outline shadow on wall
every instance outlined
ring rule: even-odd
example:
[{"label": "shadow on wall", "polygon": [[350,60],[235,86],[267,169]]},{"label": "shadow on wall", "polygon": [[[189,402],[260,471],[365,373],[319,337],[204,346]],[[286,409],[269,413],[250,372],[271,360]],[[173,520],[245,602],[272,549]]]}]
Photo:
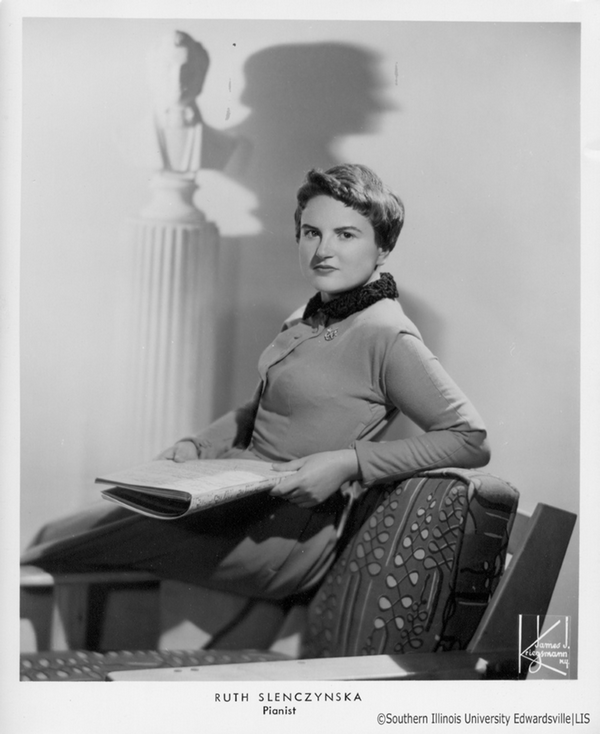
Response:
[{"label": "shadow on wall", "polygon": [[394,109],[386,98],[386,88],[378,69],[379,57],[371,50],[345,44],[320,43],[276,46],[261,51],[248,59],[245,68],[245,87],[240,101],[252,111],[247,119],[231,132],[248,141],[252,148],[251,158],[243,172],[234,174],[236,181],[256,195],[258,204],[254,214],[262,224],[262,232],[243,241],[223,239],[221,250],[220,277],[222,281],[219,326],[219,334],[228,336],[219,340],[217,367],[219,381],[214,414],[220,414],[251,394],[257,381],[256,364],[261,351],[274,337],[285,318],[311,295],[299,272],[294,236],[293,219],[296,192],[306,172],[313,167],[326,168],[341,162],[336,150],[345,136],[371,134],[377,131],[380,118],[385,112]]}]

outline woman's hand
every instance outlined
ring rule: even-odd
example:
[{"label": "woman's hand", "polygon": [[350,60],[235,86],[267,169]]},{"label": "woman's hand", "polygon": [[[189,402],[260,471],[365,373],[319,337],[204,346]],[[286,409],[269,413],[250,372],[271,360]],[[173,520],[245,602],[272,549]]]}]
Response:
[{"label": "woman's hand", "polygon": [[199,459],[198,452],[195,444],[191,441],[187,440],[183,440],[178,442],[164,451],[156,457],[157,460],[164,459],[172,460],[176,462],[182,462]]},{"label": "woman's hand", "polygon": [[324,452],[288,462],[275,464],[272,467],[277,471],[296,471],[293,475],[285,477],[271,490],[271,495],[281,497],[303,508],[311,508],[323,502],[345,483],[360,478],[360,472],[356,452],[352,449],[336,451]]}]

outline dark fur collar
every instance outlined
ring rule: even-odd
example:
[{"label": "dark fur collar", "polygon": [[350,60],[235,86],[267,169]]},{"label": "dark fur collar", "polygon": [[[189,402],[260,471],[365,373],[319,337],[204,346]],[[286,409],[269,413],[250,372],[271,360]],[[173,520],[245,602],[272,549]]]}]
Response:
[{"label": "dark fur collar", "polygon": [[305,320],[318,313],[319,311],[332,320],[340,320],[366,308],[380,300],[387,298],[396,299],[399,294],[393,276],[389,273],[381,273],[380,278],[377,280],[344,293],[326,303],[322,302],[320,293],[315,294],[308,302],[302,318]]}]

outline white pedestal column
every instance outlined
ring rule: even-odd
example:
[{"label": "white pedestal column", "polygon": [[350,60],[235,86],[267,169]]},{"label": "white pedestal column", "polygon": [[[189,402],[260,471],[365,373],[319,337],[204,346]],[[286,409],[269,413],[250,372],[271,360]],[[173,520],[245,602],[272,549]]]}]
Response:
[{"label": "white pedestal column", "polygon": [[212,419],[215,345],[215,296],[218,244],[218,232],[193,205],[192,197],[196,187],[193,181],[180,175],[161,173],[153,181],[154,198],[139,220],[134,221],[134,298],[132,400],[135,452],[141,461],[151,458],[180,438],[203,427]]}]

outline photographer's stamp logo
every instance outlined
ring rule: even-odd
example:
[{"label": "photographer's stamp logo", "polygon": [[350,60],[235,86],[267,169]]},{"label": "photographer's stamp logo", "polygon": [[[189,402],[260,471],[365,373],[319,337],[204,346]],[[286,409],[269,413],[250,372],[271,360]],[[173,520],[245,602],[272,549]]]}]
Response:
[{"label": "photographer's stamp logo", "polygon": [[560,679],[570,679],[570,650],[571,620],[569,616],[547,616],[543,618],[537,615],[519,615],[519,660],[518,664],[519,674],[527,673],[529,678]]}]

